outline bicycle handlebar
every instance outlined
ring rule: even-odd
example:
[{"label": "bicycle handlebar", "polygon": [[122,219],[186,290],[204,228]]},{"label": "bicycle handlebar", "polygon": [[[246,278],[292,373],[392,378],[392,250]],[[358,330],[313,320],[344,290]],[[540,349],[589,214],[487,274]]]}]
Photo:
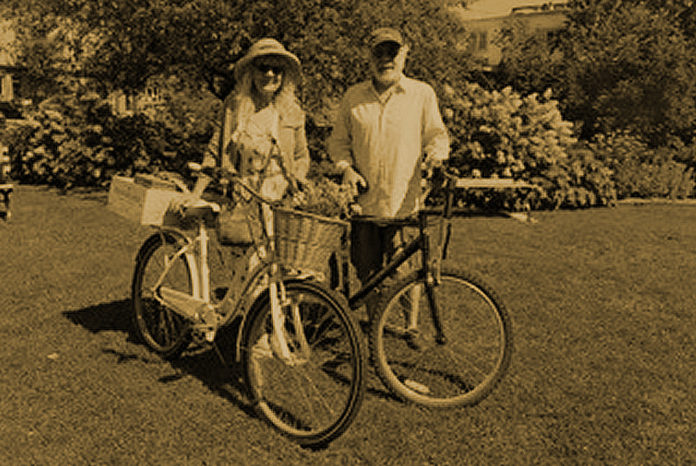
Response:
[{"label": "bicycle handlebar", "polygon": [[253,188],[245,181],[242,178],[236,170],[221,167],[209,166],[204,166],[195,162],[189,162],[187,165],[190,170],[199,174],[203,174],[220,182],[226,180],[242,188],[258,201],[275,207],[279,202],[268,199]]},{"label": "bicycle handlebar", "polygon": [[410,226],[417,225],[419,214],[449,218],[453,216],[469,217],[478,216],[509,216],[508,212],[501,210],[492,210],[468,208],[458,208],[454,206],[454,193],[456,189],[532,189],[537,186],[525,181],[506,178],[484,178],[462,177],[455,171],[442,166],[433,167],[433,179],[442,178],[442,182],[438,187],[444,190],[445,196],[444,206],[438,207],[423,207],[413,214],[400,217],[387,217],[371,215],[354,215],[350,217],[355,221],[363,221],[378,224],[394,226]]}]

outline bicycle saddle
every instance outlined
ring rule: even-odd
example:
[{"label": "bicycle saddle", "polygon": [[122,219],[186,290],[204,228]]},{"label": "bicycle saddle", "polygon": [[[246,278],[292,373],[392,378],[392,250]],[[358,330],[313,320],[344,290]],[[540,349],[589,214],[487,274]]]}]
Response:
[{"label": "bicycle saddle", "polygon": [[200,199],[193,203],[189,203],[181,207],[181,215],[184,220],[201,220],[209,222],[215,219],[220,212],[221,209],[219,204],[212,202],[210,202]]}]

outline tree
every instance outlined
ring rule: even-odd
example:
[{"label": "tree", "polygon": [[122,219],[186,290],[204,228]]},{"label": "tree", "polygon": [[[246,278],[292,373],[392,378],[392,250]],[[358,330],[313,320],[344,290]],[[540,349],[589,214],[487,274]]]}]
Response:
[{"label": "tree", "polygon": [[564,116],[581,124],[583,138],[588,139],[598,133],[626,130],[640,136],[654,146],[663,145],[675,136],[687,144],[694,136],[696,113],[696,64],[693,59],[694,38],[693,33],[694,4],[692,0],[571,0],[566,26],[555,34],[552,41],[543,40],[520,28],[509,28],[504,39],[504,60],[497,76],[499,86],[510,84],[523,90],[541,92],[549,86],[559,98]]},{"label": "tree", "polygon": [[[103,90],[120,89],[128,92],[142,89],[150,77],[164,74],[195,82],[202,82],[219,97],[223,97],[233,84],[228,69],[246,50],[253,41],[264,36],[276,37],[303,61],[304,77],[302,98],[311,114],[318,115],[342,94],[346,87],[366,75],[363,43],[370,29],[382,25],[401,27],[414,49],[407,69],[414,75],[428,80],[438,87],[461,80],[468,59],[466,53],[456,46],[458,38],[462,37],[461,26],[448,14],[446,2],[435,0],[379,0],[369,3],[358,0],[270,0],[247,2],[228,0],[131,0],[127,1],[91,0],[9,0],[14,3],[25,39],[45,37],[47,31],[54,30],[59,20],[71,22],[73,34],[62,35],[64,49],[79,73],[96,79]],[[30,40],[25,40],[24,59],[29,60]]]},{"label": "tree", "polygon": [[546,89],[551,88],[561,92],[563,88],[563,55],[558,48],[563,32],[557,32],[552,34],[540,33],[529,27],[525,22],[517,21],[510,21],[502,28],[498,42],[501,47],[502,57],[501,62],[493,74],[493,82],[500,87],[510,86],[523,93],[542,92]]},{"label": "tree", "polygon": [[571,117],[584,122],[585,135],[620,129],[625,129],[644,137],[653,145],[663,145],[672,135],[687,140],[692,138],[696,116],[696,68],[690,43],[668,10],[651,8],[644,3],[600,0],[591,3],[580,1],[574,2],[585,6],[571,11],[567,29],[561,46],[564,57],[563,77],[566,81],[565,103]]}]

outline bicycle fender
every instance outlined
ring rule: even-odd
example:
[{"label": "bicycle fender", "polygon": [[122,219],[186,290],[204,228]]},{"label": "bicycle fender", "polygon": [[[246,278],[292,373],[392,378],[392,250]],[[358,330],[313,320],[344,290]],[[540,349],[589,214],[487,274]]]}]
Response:
[{"label": "bicycle fender", "polygon": [[[152,243],[164,243],[168,238],[173,240],[182,246],[192,243],[192,240],[183,232],[177,229],[170,228],[160,229],[148,237],[137,252],[135,259],[136,264],[142,261],[145,251],[152,246]],[[184,256],[189,268],[191,281],[192,291],[195,296],[200,296],[200,276],[196,259],[192,253],[186,253]]]},{"label": "bicycle fender", "polygon": [[136,254],[135,261],[140,262],[144,253],[152,242],[157,242],[162,240],[168,236],[183,245],[191,242],[191,240],[182,232],[176,229],[167,228],[165,229],[160,229],[148,237],[143,243]]}]

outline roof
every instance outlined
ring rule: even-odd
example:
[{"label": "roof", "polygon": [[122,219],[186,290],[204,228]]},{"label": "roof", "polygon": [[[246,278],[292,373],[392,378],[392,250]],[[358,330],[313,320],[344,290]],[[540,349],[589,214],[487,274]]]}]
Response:
[{"label": "roof", "polygon": [[455,7],[456,13],[459,18],[464,21],[471,21],[503,17],[514,13],[518,14],[536,12],[551,11],[564,7],[568,2],[568,0],[478,0],[469,3],[468,8]]}]

